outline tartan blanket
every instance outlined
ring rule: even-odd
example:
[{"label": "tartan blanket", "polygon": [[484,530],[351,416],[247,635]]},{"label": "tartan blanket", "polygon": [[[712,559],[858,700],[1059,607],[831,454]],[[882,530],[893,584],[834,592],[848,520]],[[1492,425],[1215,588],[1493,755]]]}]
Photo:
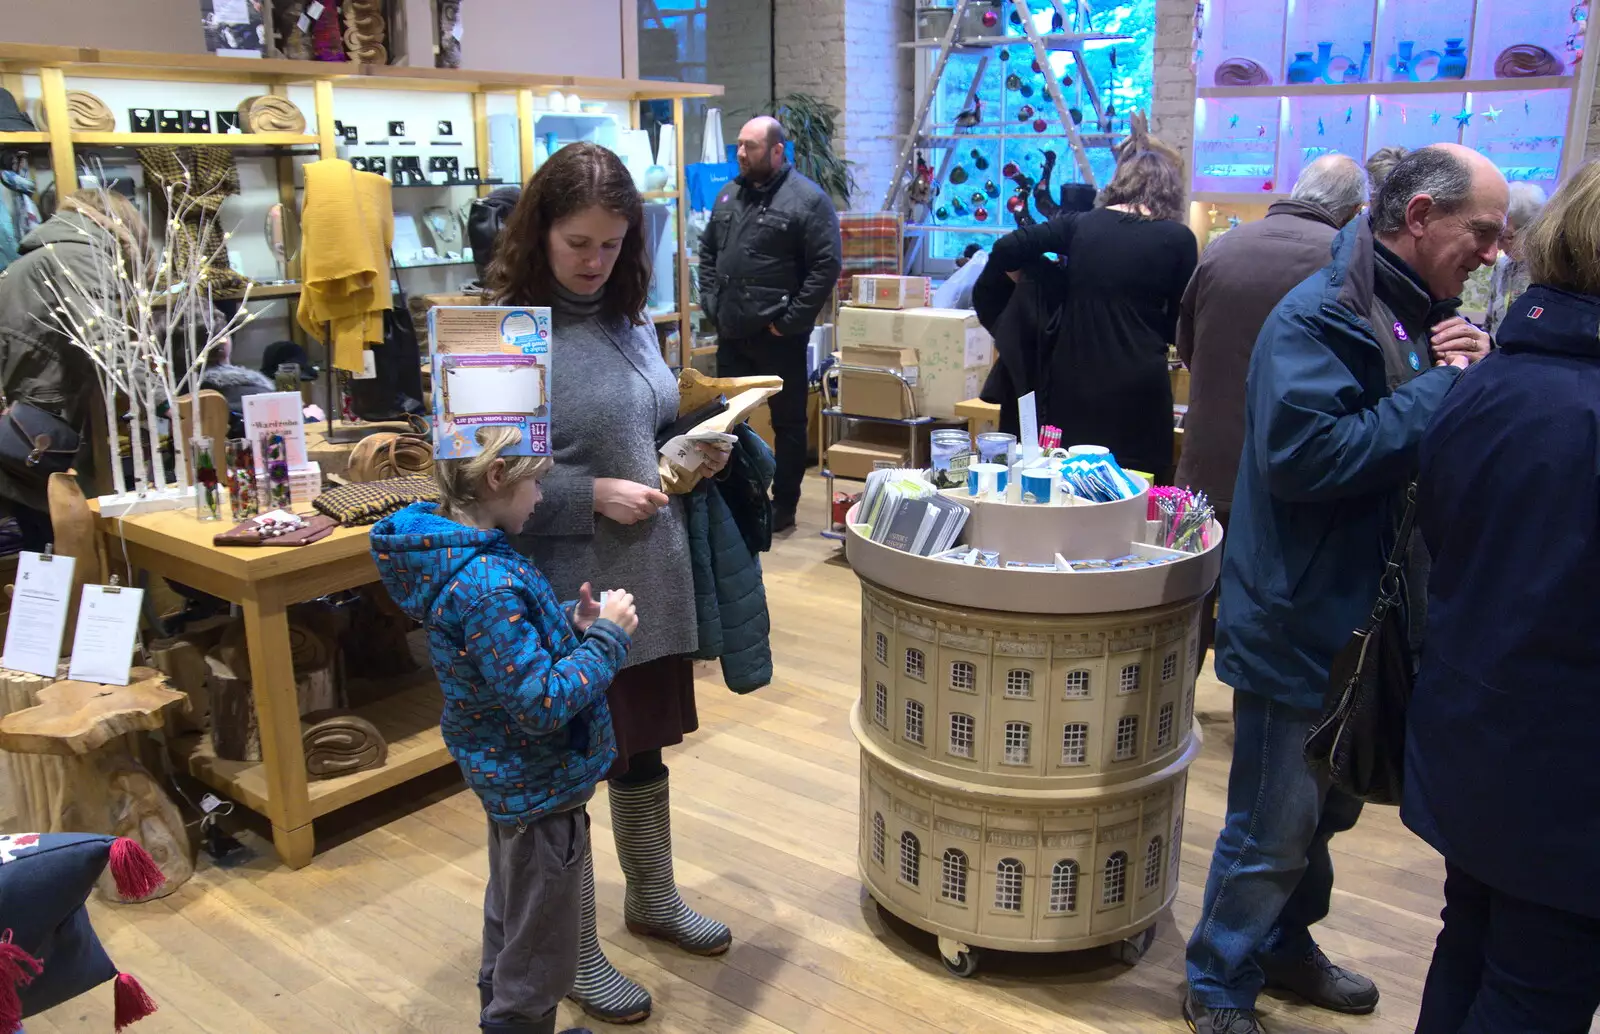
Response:
[{"label": "tartan blanket", "polygon": [[901,241],[903,233],[901,217],[894,213],[841,213],[839,217],[842,246],[842,267],[837,287],[840,298],[847,299],[851,296],[852,278],[857,275],[878,274],[900,275],[903,271],[900,267]]}]

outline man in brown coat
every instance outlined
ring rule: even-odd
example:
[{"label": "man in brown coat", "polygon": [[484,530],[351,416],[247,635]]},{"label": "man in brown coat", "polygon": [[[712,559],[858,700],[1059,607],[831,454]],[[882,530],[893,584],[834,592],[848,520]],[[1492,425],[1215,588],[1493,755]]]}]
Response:
[{"label": "man in brown coat", "polygon": [[[1256,338],[1272,309],[1293,288],[1329,263],[1331,244],[1339,229],[1360,211],[1368,196],[1366,175],[1360,163],[1345,155],[1329,154],[1315,160],[1302,171],[1289,200],[1273,203],[1264,219],[1233,228],[1207,247],[1182,299],[1176,343],[1180,358],[1191,371],[1190,405],[1184,426],[1184,444],[1175,482],[1206,493],[1226,527],[1244,435],[1246,375]],[[1202,617],[1202,651],[1212,645],[1215,589]]]}]

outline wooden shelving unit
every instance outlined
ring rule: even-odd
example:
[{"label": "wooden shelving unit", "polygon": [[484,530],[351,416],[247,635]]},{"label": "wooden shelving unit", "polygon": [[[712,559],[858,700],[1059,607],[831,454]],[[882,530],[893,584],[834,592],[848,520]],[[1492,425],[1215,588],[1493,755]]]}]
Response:
[{"label": "wooden shelving unit", "polygon": [[[443,697],[431,673],[417,677],[415,684],[372,705],[357,709],[355,713],[372,722],[383,736],[389,752],[384,766],[334,778],[307,782],[310,817],[318,818],[422,774],[454,764],[438,726]],[[271,797],[268,768],[263,762],[239,762],[217,759],[208,735],[194,733],[174,740],[173,751],[186,765],[188,773],[215,790],[241,802],[258,813],[267,814]]]},{"label": "wooden shelving unit", "polygon": [[318,147],[320,142],[316,135],[279,133],[243,133],[237,134],[215,133],[134,133],[110,132],[74,132],[69,136],[74,146],[131,147],[156,146],[205,146],[239,148]]},{"label": "wooden shelving unit", "polygon": [[[339,90],[417,91],[471,95],[473,145],[466,150],[479,169],[489,169],[489,95],[514,96],[519,127],[521,168],[526,177],[535,169],[534,125],[550,113],[535,106],[535,99],[560,90],[590,99],[627,102],[631,128],[639,128],[642,102],[671,101],[673,125],[684,126],[684,100],[721,96],[722,86],[635,79],[387,66],[274,59],[246,59],[103,49],[0,44],[0,81],[22,100],[21,77],[35,75],[52,132],[0,133],[0,147],[48,148],[59,192],[77,189],[77,150],[155,146],[211,146],[270,151],[276,158],[279,201],[298,212],[299,198],[294,183],[295,152],[313,152],[322,159],[337,157],[339,142],[334,134]],[[291,87],[310,87],[314,94],[306,133],[218,134],[101,132],[70,132],[66,96],[66,77],[77,79],[115,79],[149,82],[250,85],[281,96]],[[680,127],[675,164],[678,178],[671,190],[646,192],[647,200],[676,200],[676,311],[673,315],[678,331],[676,353],[665,355],[669,364],[686,366],[692,354],[690,291],[691,261],[687,249],[686,183],[684,179],[683,133]],[[400,269],[471,264],[465,261],[447,260],[396,267]],[[484,197],[500,183],[450,184],[474,188]],[[254,291],[251,298],[287,297]],[[289,241],[292,254],[299,242]]]}]

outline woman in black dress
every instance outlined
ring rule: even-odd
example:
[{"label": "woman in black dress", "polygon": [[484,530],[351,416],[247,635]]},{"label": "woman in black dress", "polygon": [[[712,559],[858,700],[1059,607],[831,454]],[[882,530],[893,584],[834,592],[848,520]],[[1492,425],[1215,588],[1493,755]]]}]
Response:
[{"label": "woman in black dress", "polygon": [[[1180,299],[1198,260],[1196,237],[1180,220],[1184,194],[1180,170],[1161,152],[1141,149],[1127,155],[1089,213],[1059,215],[1045,223],[1017,230],[1001,239],[992,249],[989,264],[1018,280],[1025,273],[1061,286],[1036,298],[1036,315],[1021,328],[1012,320],[997,338],[1002,363],[1018,394],[1037,392],[1039,422],[1062,428],[1064,445],[1095,444],[1109,448],[1122,466],[1150,473],[1160,482],[1169,481],[1173,462],[1173,402],[1167,362],[1168,343],[1174,339]],[[1053,253],[1065,264],[1064,279],[1045,257]]]}]

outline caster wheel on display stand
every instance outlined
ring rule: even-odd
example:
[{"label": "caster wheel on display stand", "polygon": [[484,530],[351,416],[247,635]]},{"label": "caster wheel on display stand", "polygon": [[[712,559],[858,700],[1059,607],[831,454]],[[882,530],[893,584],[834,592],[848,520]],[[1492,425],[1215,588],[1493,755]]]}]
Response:
[{"label": "caster wheel on display stand", "polygon": [[1147,952],[1154,942],[1156,934],[1156,927],[1152,926],[1112,946],[1113,955],[1119,961],[1128,966],[1136,965]]},{"label": "caster wheel on display stand", "polygon": [[959,978],[970,978],[978,970],[979,952],[964,944],[940,937],[939,948],[942,962],[949,973]]}]

